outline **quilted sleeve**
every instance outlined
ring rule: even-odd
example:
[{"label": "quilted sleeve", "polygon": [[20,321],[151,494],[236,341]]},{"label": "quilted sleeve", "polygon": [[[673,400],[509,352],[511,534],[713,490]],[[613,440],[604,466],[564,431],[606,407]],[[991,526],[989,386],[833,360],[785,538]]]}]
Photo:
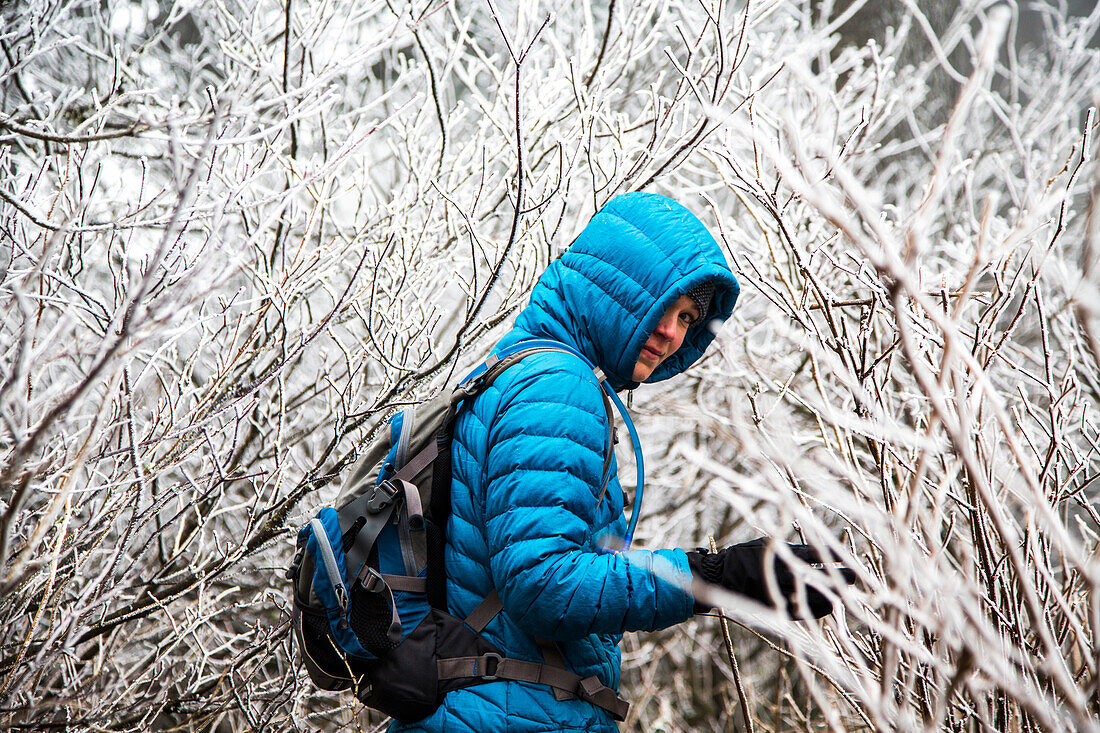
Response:
[{"label": "quilted sleeve", "polygon": [[[485,504],[486,536],[493,582],[510,617],[524,630],[538,637],[562,641],[590,635],[663,628],[687,619],[692,614],[693,598],[684,590],[691,575],[683,550],[634,551],[613,554],[596,551],[590,541],[600,522],[598,495],[606,436],[606,417],[598,386],[590,373],[580,373],[558,359],[541,359],[546,368],[533,369],[526,363],[514,367],[489,433]],[[605,516],[609,511],[606,497],[601,505]]]}]

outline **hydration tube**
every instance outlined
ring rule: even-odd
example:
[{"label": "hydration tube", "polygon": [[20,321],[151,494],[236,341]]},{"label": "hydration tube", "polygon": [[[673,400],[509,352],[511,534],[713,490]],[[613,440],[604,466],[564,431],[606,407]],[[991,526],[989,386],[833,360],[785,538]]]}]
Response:
[{"label": "hydration tube", "polygon": [[586,357],[575,349],[563,343],[550,339],[532,339],[519,342],[502,350],[488,358],[463,379],[460,384],[476,379],[498,361],[525,350],[536,348],[550,349],[571,354],[581,359],[598,378],[601,389],[612,401],[627,427],[635,456],[637,472],[637,486],[629,523],[621,549],[611,551],[625,551],[629,550],[640,516],[644,487],[644,465],[639,436],[634,425],[621,400],[598,368],[592,365]]},{"label": "hydration tube", "polygon": [[605,380],[601,382],[605,391],[615,404],[616,408],[626,423],[635,455],[637,475],[636,484],[636,491],[629,524],[624,538],[622,551],[629,550],[638,522],[643,498],[644,484],[644,465],[639,436],[633,423],[620,399],[613,389],[612,390]]}]

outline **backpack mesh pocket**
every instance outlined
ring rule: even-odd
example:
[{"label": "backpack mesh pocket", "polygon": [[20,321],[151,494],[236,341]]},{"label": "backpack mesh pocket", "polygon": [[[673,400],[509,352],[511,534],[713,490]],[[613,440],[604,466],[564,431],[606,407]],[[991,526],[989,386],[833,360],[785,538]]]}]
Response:
[{"label": "backpack mesh pocket", "polygon": [[393,649],[401,638],[401,624],[395,608],[391,591],[380,576],[376,576],[368,589],[361,581],[354,584],[351,593],[350,626],[363,648],[375,655],[379,656]]}]

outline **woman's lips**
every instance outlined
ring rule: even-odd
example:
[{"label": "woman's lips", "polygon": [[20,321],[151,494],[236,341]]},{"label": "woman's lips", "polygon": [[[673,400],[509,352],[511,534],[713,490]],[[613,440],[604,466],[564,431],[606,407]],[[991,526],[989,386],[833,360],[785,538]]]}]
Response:
[{"label": "woman's lips", "polygon": [[663,356],[661,352],[654,349],[648,345],[644,345],[642,349],[642,355],[647,356],[652,359],[659,359]]}]

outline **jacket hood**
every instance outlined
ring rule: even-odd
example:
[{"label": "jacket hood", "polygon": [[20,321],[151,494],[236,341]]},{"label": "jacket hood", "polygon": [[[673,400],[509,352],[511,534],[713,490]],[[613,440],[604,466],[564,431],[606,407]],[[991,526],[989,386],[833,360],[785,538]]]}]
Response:
[{"label": "jacket hood", "polygon": [[714,337],[715,326],[730,316],[740,289],[717,243],[699,220],[683,206],[664,196],[640,191],[616,196],[596,214],[564,254],[548,266],[533,289],[529,303],[518,316],[513,330],[500,342],[502,347],[530,337],[556,339],[576,348],[604,372],[615,390],[636,388],[632,373],[645,340],[658,324],[666,309],[688,290],[708,280],[715,284],[714,299],[703,323],[690,329],[680,349],[661,364],[646,381],[655,382],[677,375],[699,359]]}]

